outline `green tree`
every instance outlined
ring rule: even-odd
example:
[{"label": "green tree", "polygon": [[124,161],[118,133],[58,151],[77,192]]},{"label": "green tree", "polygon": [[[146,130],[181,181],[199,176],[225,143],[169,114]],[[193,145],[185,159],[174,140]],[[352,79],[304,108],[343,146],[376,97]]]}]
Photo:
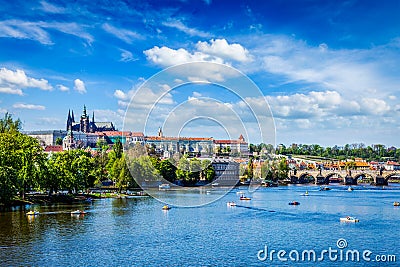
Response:
[{"label": "green tree", "polygon": [[118,159],[122,157],[123,152],[123,148],[121,140],[118,137],[113,145],[113,150],[115,154]]},{"label": "green tree", "polygon": [[63,141],[64,140],[60,137],[57,137],[56,141],[55,142],[56,145],[62,145]]},{"label": "green tree", "polygon": [[22,127],[22,122],[19,120],[21,119],[13,120],[12,115],[7,112],[6,112],[3,119],[0,119],[0,133],[13,133],[18,132],[20,131]]},{"label": "green tree", "polygon": [[170,182],[174,182],[176,179],[176,172],[177,168],[169,161],[171,160],[162,160],[159,165],[159,171],[163,178]]},{"label": "green tree", "polygon": [[288,178],[289,167],[285,158],[283,158],[279,161],[277,169],[277,175],[278,179],[283,180],[287,178]]}]

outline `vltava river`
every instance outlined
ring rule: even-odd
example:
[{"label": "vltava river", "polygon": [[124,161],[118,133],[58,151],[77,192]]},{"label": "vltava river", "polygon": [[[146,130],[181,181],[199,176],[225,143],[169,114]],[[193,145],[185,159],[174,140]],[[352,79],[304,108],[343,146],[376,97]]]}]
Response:
[{"label": "vltava river", "polygon": [[[132,199],[108,199],[94,200],[92,204],[73,206],[59,205],[34,207],[42,213],[32,220],[28,219],[23,210],[0,213],[0,266],[294,266],[300,260],[302,266],[381,266],[385,265],[397,266],[400,261],[399,241],[400,235],[400,207],[393,207],[393,201],[400,201],[400,191],[398,187],[381,189],[357,186],[353,192],[348,192],[346,186],[331,186],[331,191],[318,191],[319,187],[313,186],[290,186],[275,188],[262,188],[250,194],[246,188],[235,189],[221,199],[204,206],[191,208],[175,207],[168,211],[160,210],[164,204],[151,197]],[[218,189],[213,189],[209,194],[194,192],[186,192],[192,199],[201,198],[212,198]],[[360,223],[340,223],[339,219],[348,215],[359,218]],[[350,250],[359,252],[359,261],[346,260],[346,253]],[[80,208],[89,212],[83,216],[71,216],[69,212]],[[248,201],[240,201],[237,191],[244,191],[252,199]],[[379,259],[388,259],[390,255],[396,256],[396,262],[377,263]],[[171,198],[180,198],[179,193],[161,192]],[[234,201],[240,206],[232,207],[226,206],[227,201]],[[315,251],[317,257],[308,259],[308,254],[311,250]],[[301,205],[293,206],[287,204],[291,201],[298,201]],[[286,251],[279,260],[277,253],[280,250]],[[310,196],[301,196],[307,189]],[[369,255],[364,259],[363,254],[366,250]],[[301,254],[306,251],[303,260]],[[272,250],[276,251],[269,257]]]}]

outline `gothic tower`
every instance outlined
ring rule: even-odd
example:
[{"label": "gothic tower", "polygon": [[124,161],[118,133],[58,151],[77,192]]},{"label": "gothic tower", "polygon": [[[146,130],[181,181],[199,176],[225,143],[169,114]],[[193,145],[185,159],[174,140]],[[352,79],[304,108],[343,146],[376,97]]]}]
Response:
[{"label": "gothic tower", "polygon": [[84,106],[83,113],[80,119],[80,131],[86,133],[90,132],[89,131],[89,117],[87,115],[86,108],[85,104]]},{"label": "gothic tower", "polygon": [[70,110],[69,109],[67,121],[66,128],[67,131],[72,130],[72,119],[70,114]]}]

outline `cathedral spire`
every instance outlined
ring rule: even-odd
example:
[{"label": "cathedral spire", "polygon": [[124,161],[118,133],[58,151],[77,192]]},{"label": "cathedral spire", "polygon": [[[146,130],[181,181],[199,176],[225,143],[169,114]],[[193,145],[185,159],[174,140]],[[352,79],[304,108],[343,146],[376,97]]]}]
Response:
[{"label": "cathedral spire", "polygon": [[94,123],[94,110],[93,112],[92,119],[92,123]]},{"label": "cathedral spire", "polygon": [[74,115],[74,113],[72,109],[71,121],[74,122],[75,122]]},{"label": "cathedral spire", "polygon": [[87,114],[86,107],[84,104],[83,115],[82,115],[85,119],[87,116]]},{"label": "cathedral spire", "polygon": [[70,112],[70,111],[69,109],[67,120],[66,130],[68,131],[69,130],[72,123]]}]

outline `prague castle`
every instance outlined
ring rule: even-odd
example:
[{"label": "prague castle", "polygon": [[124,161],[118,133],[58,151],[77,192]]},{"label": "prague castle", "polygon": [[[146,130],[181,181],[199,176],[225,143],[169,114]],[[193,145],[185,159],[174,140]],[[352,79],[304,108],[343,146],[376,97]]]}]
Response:
[{"label": "prague castle", "polygon": [[89,116],[87,115],[86,106],[84,106],[83,113],[80,118],[79,122],[75,122],[74,113],[72,109],[72,116],[71,114],[71,110],[68,111],[68,115],[67,119],[66,128],[67,131],[74,131],[87,133],[91,133],[109,131],[115,131],[115,128],[112,122],[95,122],[94,111],[93,113],[91,122],[89,119]]}]

